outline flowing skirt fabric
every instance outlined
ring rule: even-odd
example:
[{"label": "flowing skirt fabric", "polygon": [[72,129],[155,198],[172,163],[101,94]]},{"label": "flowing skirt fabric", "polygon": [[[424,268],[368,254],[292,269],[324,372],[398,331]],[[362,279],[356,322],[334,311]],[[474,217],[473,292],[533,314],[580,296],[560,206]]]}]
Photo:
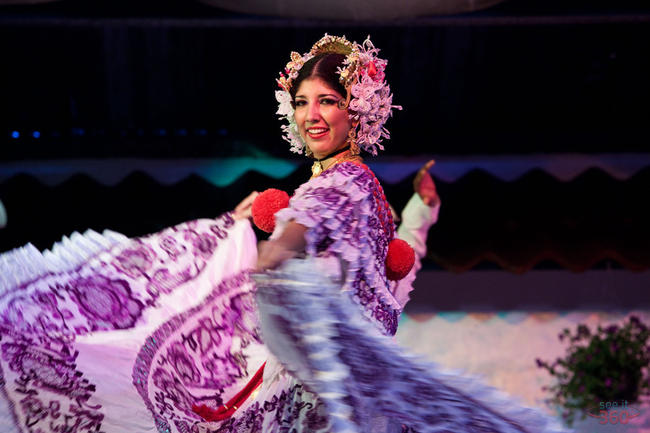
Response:
[{"label": "flowing skirt fabric", "polygon": [[[256,262],[256,240],[249,223],[224,217],[188,222],[142,238],[130,239],[115,233],[74,235],[42,253],[29,246],[0,255],[0,431],[9,433],[146,432],[328,433],[462,432],[528,432],[559,431],[544,415],[523,407],[473,379],[449,373],[408,355],[366,320],[337,280],[337,259],[291,260],[278,271],[255,276],[258,289],[249,272]],[[226,421],[206,422],[191,409],[196,403],[218,408],[242,390],[265,361],[263,384]]]},{"label": "flowing skirt fabric", "polygon": [[248,222],[234,222],[228,214],[217,219],[188,222],[142,238],[129,239],[115,233],[73,235],[42,254],[30,245],[0,255],[0,369],[1,377],[0,432],[64,433],[89,432],[122,433],[195,431],[201,418],[192,411],[192,405],[201,402],[216,406],[235,395],[268,357],[268,352],[260,342],[253,286],[248,271],[256,262],[256,238]]},{"label": "flowing skirt fabric", "polygon": [[255,275],[262,335],[266,345],[293,375],[321,398],[331,419],[331,433],[360,433],[373,431],[379,415],[404,425],[404,431],[416,431],[422,433],[463,432],[519,433],[526,432],[557,432],[565,430],[554,419],[523,405],[497,390],[484,385],[479,380],[448,371],[410,355],[362,318],[348,294],[341,291],[339,265],[336,259],[311,258],[304,260],[291,260],[278,270]]}]

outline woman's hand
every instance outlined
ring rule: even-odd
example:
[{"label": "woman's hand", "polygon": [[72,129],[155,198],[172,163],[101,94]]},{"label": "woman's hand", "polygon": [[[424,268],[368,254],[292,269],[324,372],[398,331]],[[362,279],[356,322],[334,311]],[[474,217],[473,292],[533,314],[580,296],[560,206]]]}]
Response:
[{"label": "woman's hand", "polygon": [[241,202],[237,205],[233,212],[233,217],[235,220],[246,219],[251,218],[252,214],[252,205],[255,199],[259,194],[257,191],[253,191]]},{"label": "woman's hand", "polygon": [[428,170],[435,164],[435,160],[430,160],[419,170],[414,180],[414,189],[419,195],[424,203],[432,207],[436,205],[440,200],[439,196],[438,196],[435,184]]}]

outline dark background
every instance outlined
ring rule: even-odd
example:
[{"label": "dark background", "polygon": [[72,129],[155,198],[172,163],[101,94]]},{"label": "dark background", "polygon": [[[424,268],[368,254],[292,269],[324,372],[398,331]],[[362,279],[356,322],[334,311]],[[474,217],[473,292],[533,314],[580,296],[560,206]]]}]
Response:
[{"label": "dark background", "polygon": [[[304,52],[325,32],[340,34],[361,42],[368,33],[390,63],[386,74],[395,92],[395,103],[405,106],[390,122],[395,146],[387,146],[386,155],[483,153],[487,154],[553,152],[645,152],[650,136],[646,110],[650,96],[650,58],[647,47],[650,36],[650,5],[639,2],[570,2],[507,2],[481,12],[450,17],[434,17],[371,23],[353,23],[289,20],[232,13],[191,1],[67,1],[30,6],[0,7],[1,109],[0,130],[2,159],[139,156],[170,158],[182,156],[216,157],[260,151],[284,157],[287,151],[279,135],[274,103],[275,79],[287,60],[289,50]],[[24,131],[20,140],[9,140],[13,130]],[[37,140],[29,135],[34,129],[42,133]]]}]

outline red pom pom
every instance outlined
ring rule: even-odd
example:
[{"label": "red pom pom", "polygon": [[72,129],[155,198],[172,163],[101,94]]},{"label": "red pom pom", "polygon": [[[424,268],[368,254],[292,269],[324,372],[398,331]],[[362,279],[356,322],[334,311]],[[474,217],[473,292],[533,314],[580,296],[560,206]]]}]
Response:
[{"label": "red pom pom", "polygon": [[275,224],[275,213],[284,208],[288,207],[289,201],[289,197],[286,192],[276,189],[267,189],[258,195],[253,202],[251,210],[254,223],[260,229],[268,233],[274,232]]},{"label": "red pom pom", "polygon": [[393,239],[389,244],[385,265],[387,278],[394,281],[400,280],[408,274],[413,266],[415,261],[415,253],[411,246],[403,240],[399,239]]}]

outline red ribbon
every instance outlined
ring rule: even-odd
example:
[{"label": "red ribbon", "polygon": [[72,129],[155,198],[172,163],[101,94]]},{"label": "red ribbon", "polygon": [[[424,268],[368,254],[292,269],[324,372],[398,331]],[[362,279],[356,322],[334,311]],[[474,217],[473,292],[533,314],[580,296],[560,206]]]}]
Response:
[{"label": "red ribbon", "polygon": [[224,420],[232,416],[235,412],[255,390],[262,384],[265,365],[265,362],[241,391],[240,391],[224,405],[223,405],[216,409],[213,409],[203,404],[199,405],[195,404],[192,406],[192,410],[206,421],[211,422]]}]

